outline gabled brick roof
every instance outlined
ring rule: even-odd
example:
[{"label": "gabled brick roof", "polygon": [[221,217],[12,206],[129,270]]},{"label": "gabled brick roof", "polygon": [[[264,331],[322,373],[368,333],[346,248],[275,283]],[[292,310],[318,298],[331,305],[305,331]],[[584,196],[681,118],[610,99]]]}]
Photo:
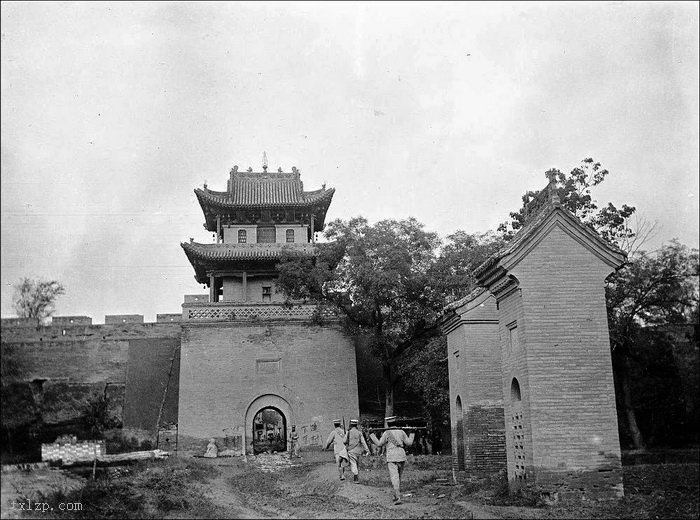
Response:
[{"label": "gabled brick roof", "polygon": [[613,244],[606,241],[592,228],[582,222],[582,221],[559,204],[548,201],[534,217],[530,219],[527,223],[514,237],[507,245],[474,270],[474,274],[477,279],[481,279],[485,274],[498,264],[500,260],[509,255],[513,254],[541,228],[553,213],[558,212],[565,216],[566,220],[581,231],[586,236],[599,247],[608,251],[615,256],[626,257],[626,253]]}]

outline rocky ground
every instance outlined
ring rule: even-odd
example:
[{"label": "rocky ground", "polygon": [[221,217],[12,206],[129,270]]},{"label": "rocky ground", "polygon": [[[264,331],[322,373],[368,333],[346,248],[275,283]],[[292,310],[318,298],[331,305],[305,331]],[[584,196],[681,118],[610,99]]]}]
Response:
[{"label": "rocky ground", "polygon": [[[427,457],[411,462],[404,473],[403,504],[394,506],[387,471],[381,461],[366,458],[361,471],[359,484],[354,484],[351,478],[340,481],[330,453],[324,452],[301,459],[291,460],[284,454],[261,455],[256,457],[207,459],[179,457],[166,461],[143,462],[119,468],[98,468],[96,480],[92,480],[92,468],[85,468],[80,474],[45,468],[29,471],[16,471],[2,474],[2,518],[484,518],[696,518],[698,513],[698,463],[625,467],[626,498],[620,500],[597,502],[590,501],[544,506],[531,496],[508,496],[501,482],[495,480],[477,485],[454,485],[448,457]],[[10,501],[30,499],[56,506],[60,501],[82,503],[82,511],[60,512],[56,509],[39,513],[10,508]]]}]

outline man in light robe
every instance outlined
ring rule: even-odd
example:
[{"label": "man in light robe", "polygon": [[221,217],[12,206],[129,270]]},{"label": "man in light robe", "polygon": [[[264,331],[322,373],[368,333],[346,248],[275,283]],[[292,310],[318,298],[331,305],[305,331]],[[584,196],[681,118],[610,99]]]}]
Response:
[{"label": "man in light robe", "polygon": [[351,472],[353,473],[353,480],[355,483],[359,483],[359,474],[358,463],[359,457],[363,454],[369,454],[369,449],[362,433],[358,427],[358,420],[352,419],[350,422],[350,428],[347,434],[347,449]]},{"label": "man in light robe", "polygon": [[346,432],[341,427],[341,421],[337,419],[333,421],[334,429],[330,434],[324,446],[324,449],[328,449],[333,443],[334,449],[334,453],[340,480],[345,480],[344,473],[344,466],[348,464],[348,453],[345,445],[346,439]]},{"label": "man in light robe", "polygon": [[397,505],[401,504],[400,484],[402,475],[407,458],[405,453],[404,446],[412,446],[415,434],[413,432],[408,435],[402,430],[392,426],[396,419],[395,415],[390,417],[385,417],[385,422],[389,428],[383,432],[381,439],[377,439],[374,433],[370,434],[370,439],[376,446],[380,447],[386,445],[386,460],[391,482],[394,492],[394,504]]}]

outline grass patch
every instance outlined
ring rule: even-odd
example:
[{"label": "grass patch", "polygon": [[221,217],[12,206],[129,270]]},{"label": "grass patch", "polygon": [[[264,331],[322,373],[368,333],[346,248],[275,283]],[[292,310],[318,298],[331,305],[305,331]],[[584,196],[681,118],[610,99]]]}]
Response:
[{"label": "grass patch", "polygon": [[[98,480],[89,480],[82,488],[67,492],[59,490],[41,495],[33,500],[47,503],[53,506],[62,503],[80,503],[83,508],[79,511],[71,511],[71,518],[162,518],[167,515],[182,515],[201,518],[226,517],[225,512],[213,506],[205,496],[205,485],[208,479],[215,477],[219,471],[215,468],[194,460],[174,458],[169,460],[141,462],[130,466],[128,476],[120,478],[110,478],[108,473]],[[65,518],[66,513],[57,510],[47,512],[41,518]],[[20,516],[31,517],[32,513],[24,513],[20,512]]]},{"label": "grass patch", "polygon": [[[538,518],[637,518],[641,519],[670,518],[698,518],[699,468],[698,464],[658,464],[652,465],[623,466],[623,473],[625,496],[619,499],[595,500],[585,498],[568,500],[545,508],[539,495],[527,490],[510,491],[505,474],[466,483],[460,486],[459,495],[471,501],[494,506],[516,506],[528,508],[536,508]],[[519,517],[523,512],[517,512],[515,517]]]}]

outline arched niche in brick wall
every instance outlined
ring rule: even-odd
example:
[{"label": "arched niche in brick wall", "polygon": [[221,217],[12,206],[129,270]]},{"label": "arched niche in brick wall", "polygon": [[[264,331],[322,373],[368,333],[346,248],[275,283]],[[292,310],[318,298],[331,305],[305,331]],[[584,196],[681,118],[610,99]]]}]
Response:
[{"label": "arched niche in brick wall", "polygon": [[274,394],[264,394],[253,400],[246,409],[245,422],[245,447],[246,453],[253,454],[253,442],[254,420],[256,414],[263,409],[268,408],[272,408],[278,411],[283,415],[285,424],[289,427],[294,424],[294,416],[290,404],[281,396]]},{"label": "arched niche in brick wall", "polygon": [[465,470],[465,451],[464,418],[464,412],[461,397],[458,395],[456,399],[456,406],[455,410],[457,415],[455,425],[456,423],[455,440],[455,450],[457,466],[457,470]]}]

